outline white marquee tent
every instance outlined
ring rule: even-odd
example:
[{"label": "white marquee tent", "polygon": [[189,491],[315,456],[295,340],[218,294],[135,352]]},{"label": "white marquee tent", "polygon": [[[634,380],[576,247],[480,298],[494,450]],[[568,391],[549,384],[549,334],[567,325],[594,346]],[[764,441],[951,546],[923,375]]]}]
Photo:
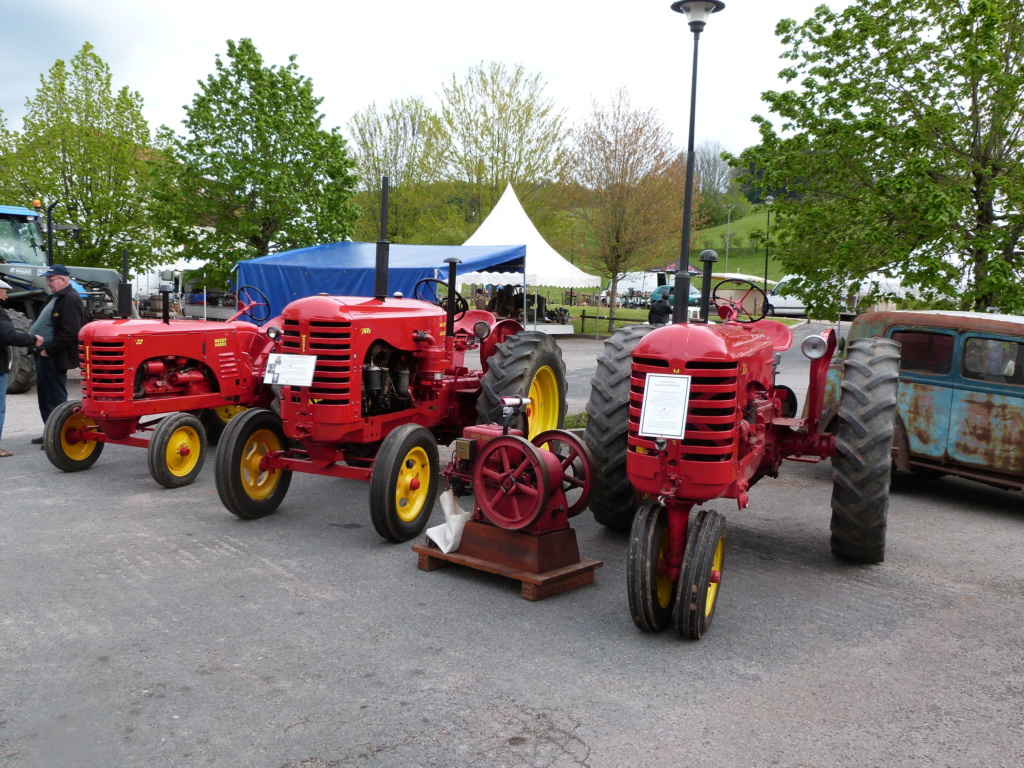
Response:
[{"label": "white marquee tent", "polygon": [[601,279],[597,276],[587,274],[566,260],[545,241],[525,212],[510,183],[495,207],[476,231],[464,244],[468,246],[526,245],[525,274],[482,271],[459,275],[462,285],[473,284],[517,283],[521,280],[525,285],[571,288],[600,287]]}]

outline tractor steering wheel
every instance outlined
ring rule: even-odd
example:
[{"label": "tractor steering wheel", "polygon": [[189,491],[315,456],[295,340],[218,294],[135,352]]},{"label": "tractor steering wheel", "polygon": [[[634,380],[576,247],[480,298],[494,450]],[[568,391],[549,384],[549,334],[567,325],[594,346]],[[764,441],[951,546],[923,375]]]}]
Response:
[{"label": "tractor steering wheel", "polygon": [[441,307],[447,311],[448,301],[454,301],[455,312],[454,317],[455,321],[461,320],[469,309],[468,302],[460,293],[456,292],[443,296],[439,292],[437,285],[447,289],[449,284],[439,279],[433,278],[422,278],[415,283],[412,294],[413,298],[431,303]]},{"label": "tractor steering wheel", "polygon": [[[236,298],[239,303],[242,304],[242,308],[236,316],[241,315],[245,315],[258,324],[262,323],[269,319],[271,315],[270,304],[269,300],[263,292],[251,285],[244,285],[239,287],[236,293]],[[263,311],[257,312],[254,310],[258,307],[263,307]],[[253,294],[257,295],[262,301],[255,300]]]},{"label": "tractor steering wheel", "polygon": [[[721,281],[714,286],[711,296],[711,300],[723,320],[744,323],[753,323],[765,318],[767,314],[768,303],[765,292],[751,281],[737,278],[729,278]],[[731,299],[717,294],[728,283],[737,284],[741,286],[748,286],[746,292],[738,299]],[[743,305],[746,300],[753,292],[755,305],[758,306],[757,294],[760,294],[760,314],[756,317]],[[726,290],[741,290],[736,288],[730,288]],[[747,319],[739,319],[743,316]]]}]

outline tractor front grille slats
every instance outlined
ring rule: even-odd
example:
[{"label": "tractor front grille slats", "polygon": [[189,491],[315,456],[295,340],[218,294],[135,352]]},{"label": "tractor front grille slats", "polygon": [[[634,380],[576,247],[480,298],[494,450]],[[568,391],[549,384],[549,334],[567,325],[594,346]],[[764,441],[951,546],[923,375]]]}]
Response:
[{"label": "tractor front grille slats", "polygon": [[664,373],[667,367],[691,377],[689,398],[684,439],[679,442],[679,461],[722,462],[732,461],[738,440],[739,403],[738,388],[738,362],[716,362],[689,361],[679,365],[668,365],[667,361],[638,359],[632,364],[631,403],[629,422],[630,442],[647,440],[639,437],[640,416],[647,373]]},{"label": "tractor front grille slats", "polygon": [[122,401],[131,396],[131,388],[126,386],[125,347],[124,340],[115,341],[95,341],[89,344],[87,350],[85,344],[80,344],[80,359],[88,368],[88,376],[83,377],[83,394],[97,401]]},{"label": "tractor front grille slats", "polygon": [[[352,358],[351,323],[347,321],[298,321],[285,319],[282,334],[281,351],[292,354],[316,355],[317,359],[312,385],[308,389],[308,398],[324,405],[349,405],[352,401]],[[296,387],[286,387],[283,396],[297,403],[302,399]],[[356,392],[356,403],[361,395]]]}]

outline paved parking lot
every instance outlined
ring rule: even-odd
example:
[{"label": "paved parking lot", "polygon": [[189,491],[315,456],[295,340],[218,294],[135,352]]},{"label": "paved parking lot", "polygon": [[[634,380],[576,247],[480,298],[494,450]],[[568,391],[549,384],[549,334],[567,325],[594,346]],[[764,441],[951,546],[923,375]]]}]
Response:
[{"label": "paved parking lot", "polygon": [[[327,766],[706,766],[748,768],[767,766],[1018,766],[1024,763],[1024,517],[1020,496],[961,481],[899,477],[894,487],[886,563],[856,568],[835,561],[828,552],[829,465],[793,464],[752,489],[749,509],[716,502],[730,524],[726,569],[714,628],[700,643],[638,632],[627,615],[624,575],[626,536],[605,531],[585,513],[574,520],[583,556],[604,560],[595,583],[536,603],[524,602],[512,581],[456,568],[422,573],[408,545],[387,545],[369,525],[365,484],[297,475],[278,515],[243,523],[224,510],[214,489],[211,460],[194,486],[167,491],[150,480],[143,450],[109,445],[91,471],[63,475],[28,440],[41,432],[33,394],[10,397],[3,444],[16,455],[0,462],[0,659],[0,765],[21,768],[188,766],[323,768]],[[570,370],[571,397],[586,403],[577,381],[587,380],[600,342],[573,339],[563,343]]]}]

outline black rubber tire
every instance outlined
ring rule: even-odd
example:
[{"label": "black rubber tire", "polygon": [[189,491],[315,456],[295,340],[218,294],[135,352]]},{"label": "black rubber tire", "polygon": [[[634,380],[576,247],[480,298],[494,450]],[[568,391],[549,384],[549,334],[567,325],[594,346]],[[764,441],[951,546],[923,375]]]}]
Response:
[{"label": "black rubber tire", "polygon": [[[36,375],[34,358],[30,347],[8,346],[8,360],[9,372],[7,382],[7,394],[17,394],[29,391],[34,384]],[[6,310],[14,329],[28,333],[31,323],[23,313],[13,310]]]},{"label": "black rubber tire", "polygon": [[88,469],[97,461],[103,450],[104,443],[97,441],[84,441],[73,444],[64,443],[63,437],[68,428],[75,425],[95,425],[95,421],[74,412],[81,407],[81,401],[68,401],[61,404],[51,412],[44,428],[43,447],[50,462],[59,469],[66,472],[76,472]]},{"label": "black rubber tire", "polygon": [[233,406],[226,406],[221,408],[209,408],[198,412],[198,417],[206,433],[206,439],[209,444],[217,444],[222,436],[224,431],[234,416],[224,419],[224,408],[233,408]]},{"label": "black rubber tire", "polygon": [[658,576],[658,564],[665,556],[668,546],[668,514],[664,504],[652,500],[640,508],[633,521],[627,559],[626,579],[629,610],[634,623],[641,630],[654,633],[663,630],[671,620],[675,594],[675,585],[667,575]]},{"label": "black rubber tire", "polygon": [[677,632],[682,638],[698,640],[710,629],[720,593],[720,581],[714,584],[711,579],[712,571],[717,570],[720,577],[724,570],[725,548],[727,533],[725,518],[713,510],[698,510],[689,524],[690,528],[680,577],[676,585],[675,605],[673,620]]},{"label": "black rubber tire", "polygon": [[836,453],[833,457],[833,481],[831,529],[831,549],[837,557],[856,562],[876,563],[884,560],[894,426],[899,370],[900,344],[890,339],[876,337],[853,340],[849,345],[846,356],[837,421]]},{"label": "black rubber tire", "polygon": [[257,473],[258,458],[270,450],[282,450],[288,445],[279,417],[271,411],[264,409],[250,409],[231,420],[224,431],[217,449],[215,463],[215,478],[218,494],[225,507],[238,517],[245,519],[258,519],[276,512],[287,493],[293,473],[289,470],[276,470],[272,473]]},{"label": "black rubber tire", "polygon": [[[154,432],[147,450],[149,471],[155,481],[166,488],[177,488],[191,484],[202,470],[205,460],[208,446],[205,431],[199,419],[188,413],[175,413],[161,420]],[[189,451],[185,456],[181,456],[179,449],[184,445]]]},{"label": "black rubber tire", "polygon": [[640,501],[626,474],[626,462],[630,380],[633,349],[642,338],[657,327],[646,325],[635,325],[620,329],[604,342],[603,353],[598,357],[595,374],[591,383],[591,393],[586,407],[587,421],[584,438],[594,458],[594,482],[589,506],[597,522],[614,530],[629,530]]},{"label": "black rubber tire", "polygon": [[[384,439],[373,465],[369,493],[369,503],[372,523],[378,534],[388,541],[399,543],[407,541],[419,535],[425,527],[432,513],[439,483],[439,460],[437,443],[432,433],[424,427],[416,424],[405,424],[393,431]],[[419,482],[419,488],[411,491],[408,480]],[[406,504],[412,504],[410,511],[402,511]],[[427,484],[425,492],[420,491],[425,480]],[[401,490],[406,492],[399,497]]]},{"label": "black rubber tire", "polygon": [[[501,396],[528,397],[540,390],[544,395],[542,402],[531,403],[530,411],[539,415],[527,419],[523,415],[512,419],[511,426],[522,430],[528,440],[545,431],[563,428],[566,414],[567,379],[561,350],[551,335],[535,331],[521,331],[496,346],[495,351],[488,360],[488,369],[481,379],[481,391],[477,404],[479,424],[500,423],[502,419]],[[553,404],[549,401],[553,398],[558,402]]]}]

